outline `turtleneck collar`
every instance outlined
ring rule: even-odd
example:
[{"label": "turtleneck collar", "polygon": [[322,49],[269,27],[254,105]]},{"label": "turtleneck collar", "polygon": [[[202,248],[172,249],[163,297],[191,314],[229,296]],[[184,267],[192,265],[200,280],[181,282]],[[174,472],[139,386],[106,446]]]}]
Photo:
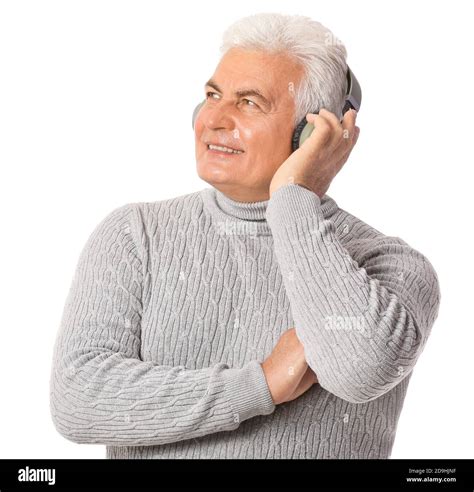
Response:
[{"label": "turtleneck collar", "polygon": [[269,200],[254,202],[240,202],[232,199],[219,190],[214,188],[215,199],[217,204],[222,211],[232,217],[243,220],[254,221],[258,221],[265,220],[265,213]]},{"label": "turtleneck collar", "polygon": [[[254,202],[239,202],[232,199],[216,188],[212,187],[210,188],[205,188],[201,191],[201,195],[205,209],[211,216],[215,220],[221,223],[234,223],[237,225],[245,226],[240,228],[243,234],[247,231],[252,231],[252,234],[261,235],[271,235],[271,229],[266,220],[265,216],[267,207],[270,200]],[[321,200],[321,209],[324,216],[328,218],[338,207],[335,201],[325,193]]]}]

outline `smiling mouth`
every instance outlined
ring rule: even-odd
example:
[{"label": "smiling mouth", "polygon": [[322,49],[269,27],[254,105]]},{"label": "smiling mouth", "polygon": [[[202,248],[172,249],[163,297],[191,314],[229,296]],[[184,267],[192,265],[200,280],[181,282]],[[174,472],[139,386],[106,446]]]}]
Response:
[{"label": "smiling mouth", "polygon": [[211,144],[207,145],[208,150],[209,150],[216,153],[227,155],[235,155],[242,154],[244,151],[236,149],[229,148],[229,147]]}]

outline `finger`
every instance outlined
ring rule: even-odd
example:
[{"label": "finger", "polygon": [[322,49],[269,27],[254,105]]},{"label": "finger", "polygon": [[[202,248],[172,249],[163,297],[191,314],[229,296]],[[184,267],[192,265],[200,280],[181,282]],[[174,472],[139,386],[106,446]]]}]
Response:
[{"label": "finger", "polygon": [[313,122],[308,120],[308,116],[312,117],[313,116],[319,116],[327,121],[330,125],[332,127],[336,129],[342,128],[341,123],[335,114],[328,110],[324,108],[321,108],[318,114],[309,113],[307,116],[307,121],[311,122]]},{"label": "finger", "polygon": [[324,108],[322,108],[319,112],[320,116],[324,117],[326,119],[331,123],[333,127],[337,128],[341,128],[341,123],[336,115],[332,112]]},{"label": "finger", "polygon": [[357,133],[352,140],[350,145],[346,148],[344,154],[343,152],[342,156],[336,164],[335,166],[336,172],[336,174],[340,172],[340,171],[347,161],[357,141],[359,132],[357,132]]},{"label": "finger", "polygon": [[318,380],[316,374],[309,367],[307,371],[301,380],[299,386],[301,386],[307,389],[308,388],[312,386],[313,384],[318,383]]},{"label": "finger", "polygon": [[348,157],[351,152],[356,144],[359,137],[360,132],[360,128],[356,126],[353,133],[351,138],[349,140],[349,144],[346,149],[346,157]]},{"label": "finger", "polygon": [[349,137],[349,140],[352,140],[355,130],[355,124],[357,115],[357,111],[353,110],[355,109],[351,109],[345,113],[342,122],[342,126],[344,130],[347,130],[346,134],[347,133]]},{"label": "finger", "polygon": [[[334,133],[332,124],[329,120],[318,114],[309,113],[305,116],[308,122],[314,125],[315,130],[311,132],[310,136],[306,139],[301,148],[310,150],[314,148],[319,148],[319,145],[323,145],[327,144],[332,137]],[[313,143],[310,145],[306,144],[307,140]],[[342,132],[342,126],[341,129]]]},{"label": "finger", "polygon": [[355,145],[359,137],[360,132],[360,128],[356,126],[355,129],[353,139],[353,146]]},{"label": "finger", "polygon": [[300,396],[308,390],[312,386],[317,382],[317,378],[314,372],[309,368],[308,369],[300,381],[298,385],[291,395],[287,401],[290,401]]}]

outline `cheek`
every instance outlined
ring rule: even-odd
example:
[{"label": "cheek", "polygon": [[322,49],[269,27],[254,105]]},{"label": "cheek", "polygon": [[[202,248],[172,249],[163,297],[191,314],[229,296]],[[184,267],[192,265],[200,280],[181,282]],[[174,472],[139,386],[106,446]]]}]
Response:
[{"label": "cheek", "polygon": [[196,156],[203,154],[205,150],[207,150],[205,145],[202,141],[202,136],[204,128],[204,125],[199,122],[199,120],[195,121],[194,129],[195,151]]},{"label": "cheek", "polygon": [[254,155],[262,155],[271,160],[272,156],[278,159],[291,153],[291,143],[292,131],[288,124],[277,125],[273,124],[261,124],[263,125],[241,126],[239,132],[245,147]]},{"label": "cheek", "polygon": [[237,135],[242,141],[243,146],[254,153],[265,149],[270,144],[273,139],[273,131],[272,126],[265,122],[261,122],[260,124],[241,124],[234,136]]},{"label": "cheek", "polygon": [[253,130],[250,128],[243,128],[242,131],[243,134],[246,139],[252,139],[253,135]]},{"label": "cheek", "polygon": [[204,126],[201,122],[199,118],[197,118],[194,123],[194,130],[195,138],[196,142],[201,136],[203,131]]}]

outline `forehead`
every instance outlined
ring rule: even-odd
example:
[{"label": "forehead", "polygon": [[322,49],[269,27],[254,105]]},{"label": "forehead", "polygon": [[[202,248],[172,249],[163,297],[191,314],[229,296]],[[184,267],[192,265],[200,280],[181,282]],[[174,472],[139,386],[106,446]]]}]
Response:
[{"label": "forehead", "polygon": [[285,53],[270,53],[254,50],[245,50],[238,48],[232,48],[221,58],[212,78],[220,85],[224,85],[231,91],[237,88],[259,89],[265,96],[276,101],[288,95],[290,82],[296,87],[303,73],[303,66]]}]

